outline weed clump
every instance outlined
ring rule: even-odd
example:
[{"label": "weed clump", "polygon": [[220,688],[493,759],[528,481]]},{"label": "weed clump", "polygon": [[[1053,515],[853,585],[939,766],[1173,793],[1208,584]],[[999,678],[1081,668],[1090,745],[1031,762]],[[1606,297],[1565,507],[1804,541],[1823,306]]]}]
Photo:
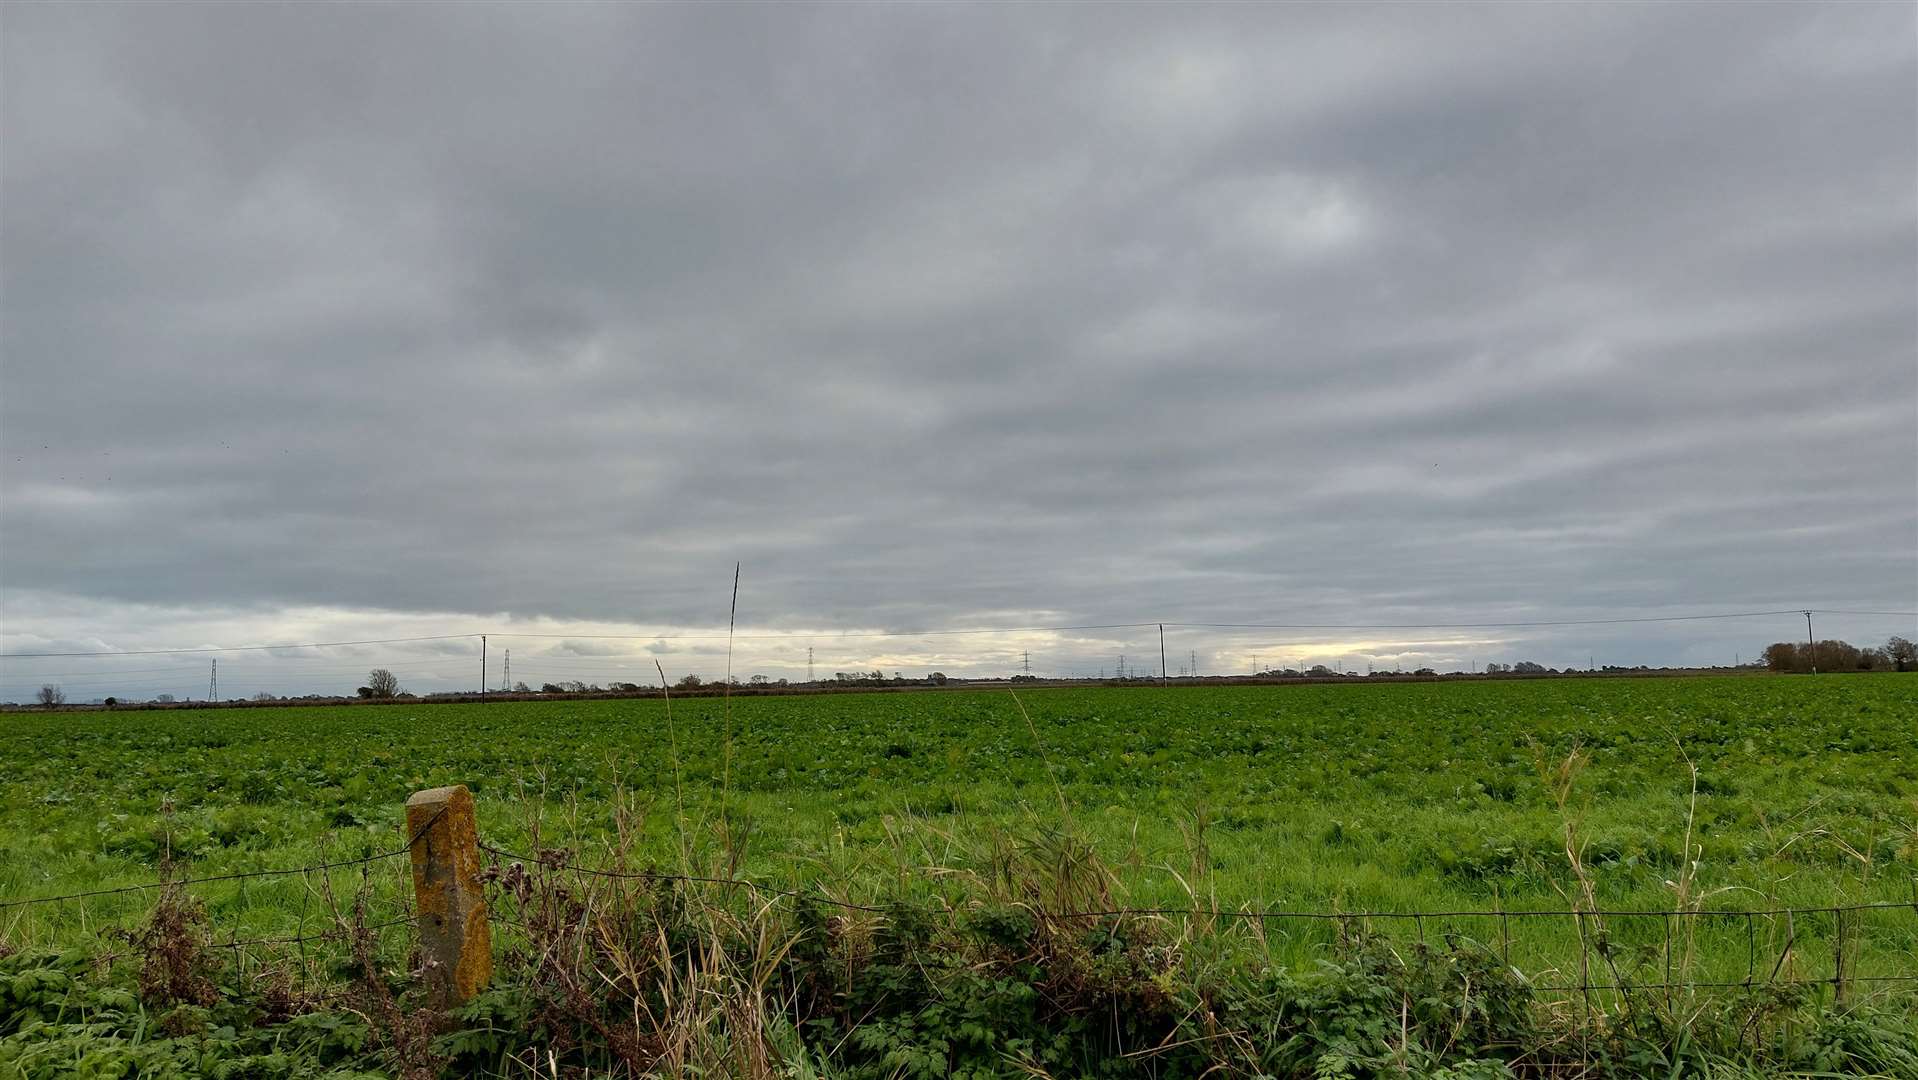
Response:
[{"label": "weed clump", "polygon": [[118,933],[140,959],[137,985],[141,1000],[151,1006],[210,1006],[219,997],[212,975],[214,965],[209,955],[210,929],[203,902],[171,883],[163,889],[153,909],[139,928]]}]

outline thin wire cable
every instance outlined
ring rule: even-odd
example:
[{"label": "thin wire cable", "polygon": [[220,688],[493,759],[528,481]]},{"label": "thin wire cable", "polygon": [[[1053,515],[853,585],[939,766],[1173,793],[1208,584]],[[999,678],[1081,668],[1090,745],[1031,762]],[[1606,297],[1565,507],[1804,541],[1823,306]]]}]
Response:
[{"label": "thin wire cable", "polygon": [[8,900],[0,903],[0,909],[160,889],[172,886],[184,886],[265,877],[294,875],[377,861],[407,853],[401,851],[380,854],[349,860],[292,868],[245,872],[186,879],[179,879],[52,896]]},{"label": "thin wire cable", "polygon": [[[1457,629],[1566,626],[1672,622],[1803,615],[1805,608],[1784,610],[1600,619],[1435,623],[1283,623],[1163,622],[1163,626],[1175,628],[1313,629]],[[849,633],[813,633],[796,631],[784,634],[737,635],[737,640],[764,640],[897,638],[1151,628],[1162,624],[1151,622]],[[592,640],[724,640],[724,635],[572,634],[497,634],[503,637]],[[1826,609],[1810,609],[1815,614],[1859,614],[1900,615],[1917,613],[1879,612],[1848,612]]]},{"label": "thin wire cable", "polygon": [[406,643],[478,638],[479,633],[469,633],[383,639],[268,645],[256,645],[225,647],[209,647],[77,652],[0,653],[0,659],[14,659],[70,657],[126,656],[194,654],[336,647]]},{"label": "thin wire cable", "polygon": [[186,879],[179,879],[53,896],[13,899],[0,902],[0,909],[138,892],[164,888],[257,878],[294,875],[370,863],[409,854],[412,848],[445,811],[443,806],[413,836],[407,846],[397,850],[350,859],[298,867],[245,872]]},{"label": "thin wire cable", "polygon": [[1539,993],[1600,991],[1669,990],[1704,988],[1753,988],[1761,986],[1803,986],[1864,983],[1905,983],[1918,982],[1918,975],[1900,976],[1846,976],[1841,979],[1834,977],[1824,977],[1771,980],[1763,982],[1729,981],[1685,981],[1630,983],[1601,983],[1558,985],[1532,985],[1531,989]]},{"label": "thin wire cable", "polygon": [[566,870],[602,878],[622,880],[671,881],[702,883],[745,888],[762,894],[817,901],[848,910],[883,913],[887,908],[836,900],[820,893],[783,889],[742,879],[659,873],[654,871],[610,871],[573,864],[554,857],[538,858],[496,847],[482,841],[477,845],[480,849],[501,857],[531,864]]},{"label": "thin wire cable", "polygon": [[[92,669],[77,671],[23,673],[23,677],[29,675],[33,678],[48,678],[68,676],[81,677],[139,674],[162,674],[195,675],[203,672],[203,668],[175,665],[166,667],[139,669]],[[100,654],[104,655],[121,655],[119,654]]]},{"label": "thin wire cable", "polygon": [[[1463,622],[1387,623],[1163,622],[1166,627],[1193,629],[1479,629],[1642,624],[1803,615],[1809,609],[1813,614],[1918,618],[1918,611],[1872,611],[1849,609],[1796,608],[1762,611],[1588,619]],[[727,635],[625,633],[603,634],[507,632],[491,631],[365,640],[260,645],[81,652],[77,651],[0,653],[0,660],[48,658],[202,654],[250,651],[270,651],[476,639],[482,636],[558,640],[666,640],[699,641],[725,640]],[[866,639],[907,638],[1150,628],[1161,624],[1156,621],[1139,622],[899,631],[829,632],[795,631],[776,634],[733,635],[733,640]]]},{"label": "thin wire cable", "polygon": [[[1457,623],[1228,623],[1216,622],[1166,623],[1166,627],[1191,628],[1295,629],[1480,629],[1635,624],[1802,615],[1805,609],[1650,617]],[[1833,613],[1812,609],[1816,613]]]},{"label": "thin wire cable", "polygon": [[1298,919],[1354,920],[1377,919],[1418,920],[1422,919],[1532,917],[1568,918],[1578,916],[1590,918],[1747,917],[1767,917],[1861,911],[1918,909],[1912,902],[1891,901],[1847,905],[1745,910],[1721,909],[1664,910],[1506,910],[1313,912],[1309,911],[1250,911],[1242,909],[1130,908],[1060,912],[1058,916],[1084,918],[1140,916],[1214,916],[1259,919]]},{"label": "thin wire cable", "polygon": [[[1380,911],[1332,912],[1181,908],[1117,908],[1050,913],[1061,918],[1093,918],[1155,916],[1213,916],[1253,919],[1316,919],[1329,920],[1542,917],[1593,917],[1616,918],[1641,917],[1768,917],[1860,911],[1918,909],[1918,904],[1900,900],[1843,905],[1746,910],[1691,909],[1681,910],[1469,910],[1400,912]],[[741,887],[767,894],[814,900],[850,910],[885,912],[888,908],[837,900],[817,892],[783,889],[743,879],[676,874],[653,871],[613,871],[584,866],[552,856],[542,857],[507,850],[482,841],[477,844],[480,849],[500,857],[603,878],[701,883]]]},{"label": "thin wire cable", "polygon": [[273,944],[295,944],[332,939],[343,936],[351,930],[381,930],[400,925],[418,922],[415,916],[408,915],[377,923],[343,929],[338,927],[312,934],[280,937],[267,937],[213,942],[211,947],[221,949]]},{"label": "thin wire cable", "polygon": [[[1746,911],[1688,910],[1654,911],[1578,911],[1568,910],[1332,913],[1324,912],[1265,912],[1217,909],[1118,909],[1053,913],[1057,918],[1086,918],[1156,916],[1218,916],[1254,919],[1295,918],[1345,921],[1371,919],[1414,919],[1422,926],[1425,918],[1575,917],[1704,917],[1713,915],[1750,918],[1767,916],[1913,908],[1918,910],[1918,903],[1878,902],[1862,904]],[[838,900],[820,893],[782,889],[746,880],[642,871],[611,871],[581,866],[556,858],[537,859],[480,842],[478,847],[498,856],[602,878],[636,880],[694,882],[745,888],[761,894],[812,901],[847,910],[884,914],[886,908]],[[1697,982],[1585,984],[1569,986],[1539,985],[1532,988],[1539,992],[1577,992],[1749,987],[1754,984],[1749,980],[1732,982]],[[1815,978],[1783,981],[1771,980],[1770,985],[1821,985],[1827,983],[1918,983],[1918,975]]]},{"label": "thin wire cable", "polygon": [[[925,637],[1118,629],[1133,629],[1159,625],[1154,622],[1098,624],[876,632],[796,631],[780,634],[735,635],[734,640],[822,640]],[[606,634],[488,633],[492,636],[544,639],[601,640],[663,640],[708,641],[728,640],[725,635],[651,634],[642,633]]]},{"label": "thin wire cable", "polygon": [[[1415,912],[1366,911],[1360,912],[1254,911],[1239,909],[1163,908],[1120,908],[1049,913],[1056,918],[1180,917],[1219,917],[1249,919],[1304,919],[1348,921],[1393,919],[1422,921],[1427,918],[1648,917],[1713,917],[1751,918],[1918,908],[1918,903],[1886,901],[1843,905],[1747,910],[1684,909],[1631,911],[1558,909]],[[500,857],[607,879],[690,882],[745,888],[761,894],[820,903],[846,910],[883,914],[888,908],[834,899],[820,892],[785,889],[743,879],[640,871],[614,871],[582,866],[551,855],[537,858],[479,841],[478,848]],[[297,868],[212,876],[0,903],[2,908],[167,887],[290,874],[364,864],[409,853],[444,812],[442,808],[413,835],[406,849]],[[1532,989],[1547,993],[1749,987],[1755,984],[1749,979],[1741,981],[1539,984]],[[1808,979],[1767,980],[1767,985],[1892,984],[1918,982],[1918,976],[1834,976]],[[338,938],[353,929],[337,927],[311,934],[214,942],[216,948],[302,943]],[[358,928],[377,931],[418,920],[409,915]]]}]

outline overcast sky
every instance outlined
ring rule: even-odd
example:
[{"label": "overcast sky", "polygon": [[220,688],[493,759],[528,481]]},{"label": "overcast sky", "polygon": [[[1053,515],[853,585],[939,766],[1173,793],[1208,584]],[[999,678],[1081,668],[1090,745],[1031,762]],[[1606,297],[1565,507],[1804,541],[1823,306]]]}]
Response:
[{"label": "overcast sky", "polygon": [[[634,636],[509,640],[517,680],[724,671],[723,644],[662,637],[724,633],[734,561],[743,562],[738,671],[803,677],[808,643],[821,667],[1001,674],[1027,650],[1036,672],[1093,672],[1157,648],[1149,629],[850,640],[846,632],[1125,622],[1478,623],[1818,608],[1905,612],[1918,606],[1918,37],[1911,4],[1872,5],[1122,6],[8,5],[4,11],[4,163],[0,183],[0,646],[7,651],[104,651],[510,631]],[[1724,663],[1805,629],[1790,617],[1610,627],[1173,632],[1170,665],[1220,671],[1278,662]],[[478,682],[476,640],[225,656],[223,693],[348,688],[374,662],[421,689]],[[74,695],[204,692],[206,657],[0,663],[0,699],[58,680]],[[1818,634],[1873,642],[1918,628],[1898,616],[1828,616]]]}]

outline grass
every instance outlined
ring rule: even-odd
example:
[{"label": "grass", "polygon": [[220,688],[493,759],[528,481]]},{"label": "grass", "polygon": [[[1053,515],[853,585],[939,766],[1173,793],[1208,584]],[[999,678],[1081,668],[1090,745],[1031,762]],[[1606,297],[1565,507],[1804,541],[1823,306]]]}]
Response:
[{"label": "grass", "polygon": [[[1767,910],[1918,898],[1918,676],[1872,676],[1089,690],[684,700],[514,703],[6,717],[0,744],[0,898],[45,895],[152,881],[164,858],[194,877],[355,857],[396,847],[403,798],[420,788],[464,781],[479,798],[482,838],[507,850],[565,849],[568,860],[734,876],[963,921],[1000,909],[1057,913],[1072,905],[1305,912]],[[1347,920],[1160,920],[1138,949],[1172,948],[1179,962],[1119,978],[1193,988],[1216,973],[1346,971],[1347,985],[1409,986],[1426,964],[1496,957],[1487,972],[1522,971],[1542,1011],[1618,1018],[1632,995],[1544,993],[1538,987],[1593,981],[1644,984],[1830,977],[1841,963],[1851,979],[1918,973],[1918,912],[1905,908],[1838,916],[1352,918]],[[730,1001],[766,1007],[768,979],[792,989],[806,947],[838,947],[874,971],[888,918],[806,934],[803,919],[706,896],[698,937],[723,957],[752,956]],[[216,937],[290,934],[332,923],[312,877],[194,886]],[[155,897],[137,894],[0,910],[0,944],[21,955],[100,948],[100,930],[145,918]],[[404,859],[331,872],[335,895],[364,891],[375,923],[405,903]],[[897,946],[992,967],[978,931],[945,929]],[[1019,945],[1068,964],[1085,925],[1022,930]],[[1888,985],[1854,982],[1850,999],[1910,1018],[1911,1002]],[[653,899],[629,894],[618,909],[679,926]],[[800,1010],[774,1008],[748,1027],[770,1039]],[[404,969],[404,927],[380,938],[388,966]],[[882,1036],[845,1021],[837,1061],[857,1059],[851,1039]],[[1657,1021],[1705,1020],[1666,993]],[[502,949],[522,948],[538,931],[505,926]],[[747,949],[719,948],[749,931],[770,936]],[[793,1029],[794,1044],[819,1049],[821,1032]],[[676,1014],[680,1032],[724,1021]],[[543,895],[584,886],[546,881]]]}]

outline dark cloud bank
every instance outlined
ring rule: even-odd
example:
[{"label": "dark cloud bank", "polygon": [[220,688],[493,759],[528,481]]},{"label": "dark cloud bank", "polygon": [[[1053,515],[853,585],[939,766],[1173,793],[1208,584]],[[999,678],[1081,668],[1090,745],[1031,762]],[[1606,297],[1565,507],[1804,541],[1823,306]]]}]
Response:
[{"label": "dark cloud bank", "polygon": [[[1812,607],[1907,611],[1918,605],[1918,36],[1909,4],[1486,7],[20,6],[5,10],[0,583],[9,651],[332,639],[534,624],[554,632],[723,628],[732,562],[745,562],[742,622],[793,640],[755,644],[751,670],[803,672],[803,644],[838,631],[1122,621],[1477,622]],[[1776,620],[1572,630],[1191,635],[1176,646],[1215,670],[1265,656],[1723,662],[1803,628]],[[835,663],[991,669],[1036,646],[1047,670],[1089,671],[1147,640],[1116,632],[823,646]],[[402,653],[421,687],[466,679],[461,642]],[[1856,616],[1819,628],[1864,640],[1913,631],[1912,618]],[[664,643],[682,669],[718,671],[710,644]],[[69,662],[0,670],[0,697]],[[393,652],[336,650],[311,659],[347,671]],[[521,655],[590,650],[545,640]]]}]

